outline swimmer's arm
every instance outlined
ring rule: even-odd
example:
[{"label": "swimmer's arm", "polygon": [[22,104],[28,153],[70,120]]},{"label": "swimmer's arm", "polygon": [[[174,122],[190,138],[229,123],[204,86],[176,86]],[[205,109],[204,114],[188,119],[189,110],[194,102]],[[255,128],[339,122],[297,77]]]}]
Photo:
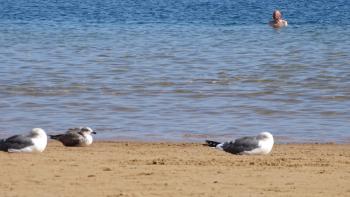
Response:
[{"label": "swimmer's arm", "polygon": [[284,22],[284,26],[288,26],[288,23],[285,19]]}]

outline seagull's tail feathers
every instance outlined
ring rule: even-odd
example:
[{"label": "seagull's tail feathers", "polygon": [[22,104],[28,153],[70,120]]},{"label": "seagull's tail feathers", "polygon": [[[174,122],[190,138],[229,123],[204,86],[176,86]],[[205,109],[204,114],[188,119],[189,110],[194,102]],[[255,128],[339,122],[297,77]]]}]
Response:
[{"label": "seagull's tail feathers", "polygon": [[57,135],[49,135],[50,139],[59,140],[59,139],[62,135],[63,134],[59,134]]},{"label": "seagull's tail feathers", "polygon": [[4,139],[0,139],[0,151],[7,151],[7,149],[6,140]]},{"label": "seagull's tail feathers", "polygon": [[206,142],[207,146],[212,147],[218,147],[216,146],[222,143],[216,141],[206,140]]}]

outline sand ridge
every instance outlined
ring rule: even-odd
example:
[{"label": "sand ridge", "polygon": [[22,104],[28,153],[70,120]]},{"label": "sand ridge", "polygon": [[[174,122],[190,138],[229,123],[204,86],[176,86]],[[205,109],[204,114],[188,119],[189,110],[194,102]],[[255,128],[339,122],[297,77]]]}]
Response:
[{"label": "sand ridge", "polygon": [[104,196],[108,197],[123,196],[261,196],[350,196],[350,144],[291,144],[275,145],[272,154],[265,156],[241,156],[233,155],[195,143],[109,142],[97,142],[89,147],[64,147],[59,142],[50,141],[44,153],[38,154],[9,154],[4,152],[0,153],[1,172],[0,189],[0,196]]}]

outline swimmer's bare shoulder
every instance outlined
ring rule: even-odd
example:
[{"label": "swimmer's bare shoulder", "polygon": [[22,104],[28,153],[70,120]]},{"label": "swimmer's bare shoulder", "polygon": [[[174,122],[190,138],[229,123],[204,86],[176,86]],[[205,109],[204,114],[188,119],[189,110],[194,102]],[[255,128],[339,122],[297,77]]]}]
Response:
[{"label": "swimmer's bare shoulder", "polygon": [[280,20],[280,21],[276,23],[275,21],[270,21],[269,24],[271,27],[278,28],[284,27],[288,26],[288,22],[285,20]]},{"label": "swimmer's bare shoulder", "polygon": [[288,24],[287,20],[282,20],[282,21],[284,25],[284,26],[288,26]]}]

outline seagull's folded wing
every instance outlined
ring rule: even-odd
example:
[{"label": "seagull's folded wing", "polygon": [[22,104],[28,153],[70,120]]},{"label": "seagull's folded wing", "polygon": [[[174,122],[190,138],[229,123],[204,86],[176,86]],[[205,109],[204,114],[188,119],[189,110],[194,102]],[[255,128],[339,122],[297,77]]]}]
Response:
[{"label": "seagull's folded wing", "polygon": [[65,134],[60,137],[59,140],[60,141],[66,146],[77,146],[84,140],[82,136],[78,133],[73,132],[69,132]]},{"label": "seagull's folded wing", "polygon": [[257,139],[254,137],[244,137],[242,138],[237,139],[233,142],[228,142],[224,143],[222,147],[224,151],[229,152],[235,154],[239,154],[245,151],[250,151],[254,149],[259,147],[259,143]]},{"label": "seagull's folded wing", "polygon": [[16,135],[11,137],[7,139],[6,139],[4,143],[7,149],[21,149],[30,146],[34,145],[31,139],[31,138],[21,135]]}]

